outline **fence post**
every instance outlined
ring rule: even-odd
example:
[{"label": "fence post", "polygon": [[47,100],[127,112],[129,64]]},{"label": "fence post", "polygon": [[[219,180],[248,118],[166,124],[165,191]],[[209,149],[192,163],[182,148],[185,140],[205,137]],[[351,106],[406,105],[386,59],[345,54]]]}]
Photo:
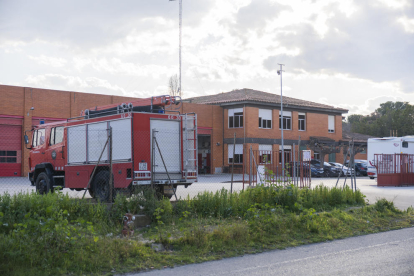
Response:
[{"label": "fence post", "polygon": [[293,183],[296,187],[296,158],[295,143],[293,143]]},{"label": "fence post", "polygon": [[154,141],[155,129],[152,129],[151,132],[151,164],[150,168],[151,176],[151,188],[153,191],[154,187],[154,182],[155,178],[154,177],[154,173],[155,155],[154,157],[155,151],[155,145]]},{"label": "fence post", "polygon": [[235,152],[236,134],[237,133],[234,133],[233,149],[232,167],[231,178],[231,193],[232,195],[233,183],[234,167]]},{"label": "fence post", "polygon": [[253,178],[252,173],[252,146],[250,146],[249,157],[249,187],[251,187],[252,183],[252,176]]},{"label": "fence post", "polygon": [[109,178],[109,189],[110,187],[109,194],[109,202],[112,202],[113,200],[113,195],[114,185],[112,177],[112,147],[113,143],[112,134],[112,127],[110,127],[109,132],[110,139],[109,142],[109,171],[110,169]]}]

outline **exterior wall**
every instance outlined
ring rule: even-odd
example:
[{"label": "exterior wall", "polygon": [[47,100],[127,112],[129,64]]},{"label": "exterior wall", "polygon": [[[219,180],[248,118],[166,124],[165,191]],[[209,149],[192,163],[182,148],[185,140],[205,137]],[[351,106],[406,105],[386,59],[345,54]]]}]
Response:
[{"label": "exterior wall", "polygon": [[223,154],[224,150],[223,137],[223,110],[220,106],[210,105],[193,104],[189,103],[183,103],[180,109],[180,113],[189,113],[193,112],[197,114],[197,124],[199,128],[211,129],[211,173],[222,171],[223,163]]},{"label": "exterior wall", "polygon": [[[79,116],[81,111],[91,107],[121,102],[126,102],[136,100],[136,98],[94,94],[44,89],[0,85],[0,114],[5,118],[15,116],[23,117],[22,138],[25,130],[31,130],[33,118],[67,118]],[[29,150],[25,149],[24,139],[22,139],[22,176],[26,176],[29,170],[28,165]],[[35,109],[30,111],[31,106]]]},{"label": "exterior wall", "polygon": [[[298,111],[291,111],[292,115],[291,130],[284,130],[284,139],[298,140],[300,135],[302,140],[308,140],[312,136],[324,136],[333,139],[337,141],[342,139],[342,115],[335,115],[335,133],[328,133],[328,114],[314,113],[306,112],[306,131],[299,131],[298,126]],[[272,110],[272,129],[263,129],[258,127],[259,108],[253,107],[244,107],[244,128],[228,128],[228,111],[226,108],[224,112],[225,120],[224,138],[232,138],[235,132],[237,137],[245,137],[252,138],[256,137],[274,139],[281,139],[281,131],[279,128],[279,118],[280,110],[276,109]]]}]

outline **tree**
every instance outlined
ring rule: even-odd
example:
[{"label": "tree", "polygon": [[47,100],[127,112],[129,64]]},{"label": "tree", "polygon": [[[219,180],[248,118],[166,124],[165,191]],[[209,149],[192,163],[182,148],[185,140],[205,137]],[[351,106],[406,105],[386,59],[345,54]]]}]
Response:
[{"label": "tree", "polygon": [[324,164],[325,155],[333,153],[339,153],[342,145],[336,145],[334,140],[328,138],[327,141],[325,137],[310,137],[309,144],[306,146],[310,149],[319,154],[320,167],[323,168]]},{"label": "tree", "polygon": [[390,131],[393,131],[396,136],[414,135],[414,107],[407,102],[393,102],[389,101],[381,104],[374,112],[366,116],[357,114],[348,116],[348,122],[352,125],[351,130],[352,132],[370,135],[378,137],[390,136]]},{"label": "tree", "polygon": [[179,81],[177,75],[177,73],[169,78],[169,95],[172,96],[182,96],[181,93],[179,85]]}]

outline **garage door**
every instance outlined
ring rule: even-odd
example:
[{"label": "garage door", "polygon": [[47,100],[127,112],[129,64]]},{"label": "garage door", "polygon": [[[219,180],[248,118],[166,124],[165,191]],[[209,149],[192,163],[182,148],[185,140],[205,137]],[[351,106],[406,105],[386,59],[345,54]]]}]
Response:
[{"label": "garage door", "polygon": [[21,163],[22,131],[21,126],[17,125],[0,125],[0,177],[9,176],[21,176]]}]

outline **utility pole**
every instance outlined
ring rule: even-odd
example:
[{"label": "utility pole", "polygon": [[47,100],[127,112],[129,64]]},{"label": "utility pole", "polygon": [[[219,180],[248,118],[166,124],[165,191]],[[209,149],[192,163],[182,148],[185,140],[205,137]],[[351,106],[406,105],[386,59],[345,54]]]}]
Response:
[{"label": "utility pole", "polygon": [[[182,45],[181,47],[182,39],[182,0],[178,0],[179,2],[179,95],[181,98],[182,94],[181,76],[181,51]],[[176,1],[174,0],[168,0],[171,1]]]},{"label": "utility pole", "polygon": [[284,128],[284,121],[283,106],[283,102],[282,83],[282,72],[285,70],[282,70],[282,66],[284,66],[284,64],[279,64],[280,66],[280,70],[277,71],[277,74],[280,75],[280,80],[281,96],[280,94],[281,100],[281,137],[282,155],[282,174],[283,180],[285,175],[284,166],[285,168],[284,159],[284,138],[283,134]]}]

